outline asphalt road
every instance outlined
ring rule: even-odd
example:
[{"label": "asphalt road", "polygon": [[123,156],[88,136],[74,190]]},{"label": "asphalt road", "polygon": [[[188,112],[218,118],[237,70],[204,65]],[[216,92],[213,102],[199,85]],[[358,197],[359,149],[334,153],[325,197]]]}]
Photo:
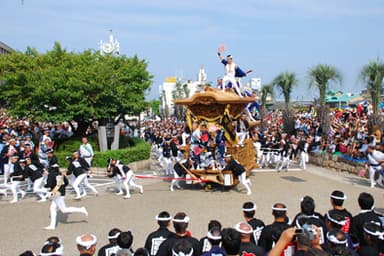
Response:
[{"label": "asphalt road", "polygon": [[317,212],[325,213],[330,207],[329,196],[332,190],[338,189],[344,191],[348,198],[344,204],[354,215],[359,211],[357,199],[360,192],[370,192],[375,196],[377,210],[384,211],[383,188],[369,188],[367,180],[358,177],[332,171],[309,165],[306,171],[299,170],[277,173],[272,170],[256,170],[251,177],[253,194],[248,197],[240,185],[228,192],[217,191],[206,192],[198,187],[187,187],[183,190],[169,191],[169,182],[155,179],[141,179],[136,182],[144,185],[144,195],[133,190],[131,199],[125,199],[114,194],[112,181],[105,178],[97,178],[91,179],[101,194],[97,197],[90,195],[80,201],[76,201],[73,194],[68,193],[66,200],[67,206],[85,206],[89,213],[88,219],[80,214],[58,215],[58,224],[56,230],[50,231],[42,229],[49,224],[49,202],[41,203],[36,202],[37,198],[33,194],[15,204],[9,204],[11,197],[0,197],[0,256],[16,255],[28,249],[38,253],[46,238],[53,235],[57,235],[63,240],[65,255],[77,255],[75,240],[76,236],[85,233],[91,233],[96,235],[98,239],[98,249],[107,242],[107,233],[112,228],[117,227],[123,230],[131,230],[134,235],[134,241],[133,248],[143,247],[147,234],[157,228],[154,218],[156,214],[163,210],[167,210],[173,215],[180,210],[185,212],[191,217],[190,228],[193,235],[199,238],[206,235],[208,222],[212,219],[217,219],[226,227],[233,226],[242,219],[241,207],[244,202],[250,200],[257,203],[257,217],[263,219],[267,224],[272,222],[271,205],[277,202],[284,202],[288,207],[288,215],[292,218],[299,210],[299,203],[301,198],[306,195],[310,195],[315,199]]}]

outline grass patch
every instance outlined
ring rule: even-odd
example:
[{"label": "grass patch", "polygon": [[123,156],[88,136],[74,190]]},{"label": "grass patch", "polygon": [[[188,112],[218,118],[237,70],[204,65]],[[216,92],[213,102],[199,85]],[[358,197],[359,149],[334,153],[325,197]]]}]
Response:
[{"label": "grass patch", "polygon": [[[144,141],[138,138],[130,138],[124,137],[122,145],[131,145],[131,146],[116,150],[109,150],[105,152],[101,152],[95,151],[95,155],[92,164],[93,167],[106,167],[108,159],[113,158],[121,160],[123,163],[128,164],[132,162],[149,159],[150,155],[150,145]],[[71,155],[75,151],[79,149],[81,142],[81,138],[74,138],[61,144],[58,149],[55,153],[59,161],[60,166],[64,167],[64,169],[68,165],[65,159],[66,156]],[[88,138],[89,142],[94,146],[94,150],[98,148],[97,141],[95,138]]]}]

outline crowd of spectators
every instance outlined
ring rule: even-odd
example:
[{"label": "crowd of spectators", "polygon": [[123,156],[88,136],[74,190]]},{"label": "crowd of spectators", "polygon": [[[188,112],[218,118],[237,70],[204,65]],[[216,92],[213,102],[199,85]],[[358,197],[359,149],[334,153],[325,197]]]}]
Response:
[{"label": "crowd of spectators", "polygon": [[28,118],[21,118],[17,119],[9,116],[6,111],[0,111],[0,132],[3,133],[5,132],[12,136],[17,137],[23,138],[28,135],[33,136],[33,138],[37,140],[42,134],[44,129],[49,129],[49,134],[52,139],[62,139],[71,137],[73,134],[73,129],[77,129],[77,125],[74,121],[70,124],[69,122],[64,122],[56,124],[48,122],[35,122]]},{"label": "crowd of spectators", "polygon": [[55,125],[48,123],[31,123],[28,119],[12,121],[14,119],[3,116],[0,119],[0,173],[3,174],[5,169],[10,162],[11,158],[14,156],[18,156],[21,158],[25,157],[25,151],[27,150],[29,154],[36,153],[41,164],[46,165],[47,163],[47,152],[55,147],[55,141],[62,139],[71,137],[73,134],[71,126],[67,123],[64,123],[59,125]]},{"label": "crowd of spectators", "polygon": [[[263,119],[263,126],[251,121],[258,118],[257,114],[250,119],[244,113],[239,119],[234,120],[233,124],[240,146],[246,138],[251,138],[254,142],[257,160],[261,167],[267,166],[272,157],[267,152],[278,151],[280,162],[285,157],[292,161],[297,160],[304,169],[308,158],[308,153],[319,154],[329,154],[338,155],[350,161],[363,162],[367,160],[368,145],[376,145],[378,150],[382,151],[381,145],[383,141],[382,128],[376,125],[369,130],[368,123],[368,109],[362,107],[335,109],[330,112],[330,129],[323,129],[312,107],[304,111],[295,112],[294,131],[288,134],[284,131],[283,116],[282,112],[277,110],[268,112]],[[160,148],[161,154],[169,154],[164,149],[168,141],[171,146],[171,157],[177,157],[177,150],[183,151],[188,143],[193,144],[197,140],[202,152],[211,152],[214,158],[220,162],[228,143],[225,136],[222,136],[220,125],[214,125],[200,122],[198,127],[200,137],[195,138],[194,134],[195,128],[189,129],[185,122],[172,118],[166,120],[146,122],[141,125],[146,128],[142,131],[141,137]],[[197,151],[191,151],[192,158],[199,158],[193,154]],[[203,136],[205,129],[208,137]],[[329,130],[328,134],[324,134],[324,130]],[[251,110],[249,113],[258,113]]]},{"label": "crowd of spectators", "polygon": [[[343,205],[347,197],[342,191],[336,190],[330,194],[330,210],[324,213],[316,212],[315,200],[310,196],[304,196],[300,202],[300,210],[291,221],[287,214],[287,206],[281,202],[275,203],[272,207],[273,223],[267,223],[256,217],[256,212],[260,211],[254,202],[248,201],[242,205],[243,221],[227,228],[223,228],[219,220],[211,220],[208,224],[208,231],[206,236],[200,238],[193,235],[188,226],[192,219],[183,212],[176,213],[173,217],[166,211],[160,212],[155,218],[159,227],[154,232],[149,232],[145,241],[135,241],[135,243],[143,246],[135,250],[132,246],[134,239],[134,234],[130,231],[123,231],[118,228],[111,229],[106,236],[108,243],[104,245],[103,240],[91,234],[80,235],[75,239],[80,255],[119,256],[125,255],[148,256],[197,256],[201,255],[212,256],[239,255],[243,256],[286,255],[330,255],[334,256],[345,255],[377,256],[384,254],[384,232],[383,225],[384,217],[374,210],[374,199],[371,194],[363,192],[356,199],[361,211],[353,215]],[[64,255],[64,246],[59,237],[50,237],[43,245],[39,255]],[[30,250],[19,255],[35,255]]]}]

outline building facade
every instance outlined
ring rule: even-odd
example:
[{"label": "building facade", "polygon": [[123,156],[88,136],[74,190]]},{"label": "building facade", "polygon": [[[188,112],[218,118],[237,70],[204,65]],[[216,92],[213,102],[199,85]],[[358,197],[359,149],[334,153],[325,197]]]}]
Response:
[{"label": "building facade", "polygon": [[7,54],[9,54],[14,51],[13,49],[1,41],[0,42],[0,55]]}]

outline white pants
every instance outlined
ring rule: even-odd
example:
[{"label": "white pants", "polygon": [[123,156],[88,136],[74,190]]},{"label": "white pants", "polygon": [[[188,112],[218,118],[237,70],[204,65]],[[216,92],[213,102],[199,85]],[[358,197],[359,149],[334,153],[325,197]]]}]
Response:
[{"label": "white pants", "polygon": [[47,189],[43,187],[44,176],[40,178],[35,180],[33,183],[33,192],[37,194],[41,199],[45,199],[47,191]]},{"label": "white pants", "polygon": [[121,193],[122,193],[121,181],[121,177],[119,176],[115,176],[113,177],[115,184],[115,186],[118,192]]},{"label": "white pants", "polygon": [[[139,189],[141,193],[143,190],[143,186],[138,184],[134,183],[134,177],[133,170],[132,172],[131,170],[127,172],[125,177],[122,181],[122,183],[126,191],[126,196],[130,196],[130,186],[134,188]],[[120,190],[121,192],[121,188],[120,186]]]},{"label": "white pants", "polygon": [[4,176],[3,175],[4,179],[3,183],[6,184],[7,184],[8,180],[8,176],[9,176],[11,172],[10,171],[11,168],[9,167],[11,167],[10,164],[4,164],[3,168]]},{"label": "white pants", "polygon": [[236,78],[233,76],[225,75],[223,78],[222,82],[223,84],[223,89],[221,90],[225,91],[225,89],[230,81],[231,85],[232,83],[232,88],[235,89],[236,93],[241,97],[242,97],[240,89],[237,84]]},{"label": "white pants", "polygon": [[309,156],[308,153],[304,152],[301,152],[301,158],[300,165],[305,171],[306,167],[306,162],[307,164],[309,160]]},{"label": "white pants", "polygon": [[[369,174],[370,184],[372,188],[374,187],[376,183],[375,182],[375,174],[377,170],[377,172],[381,171],[382,166],[374,166],[370,165],[369,168]],[[379,174],[378,182],[381,183],[383,178],[381,174]]]},{"label": "white pants", "polygon": [[[81,195],[79,185],[83,183],[84,185],[90,189],[96,194],[98,193],[94,186],[93,186],[88,182],[87,173],[84,173],[80,175],[76,177],[76,178],[72,184],[73,187],[76,193],[77,197],[80,197]],[[85,190],[84,188],[84,193],[86,193]]]},{"label": "white pants", "polygon": [[238,144],[241,145],[245,142],[244,141],[248,136],[248,132],[236,132],[236,135],[238,139]]},{"label": "white pants", "polygon": [[167,175],[171,175],[173,172],[173,163],[172,158],[166,158],[165,156],[164,161],[166,165],[166,167],[165,174]]},{"label": "white pants", "polygon": [[255,142],[253,143],[254,145],[256,156],[256,160],[259,161],[260,161],[261,157],[262,157],[261,144],[260,142]]},{"label": "white pants", "polygon": [[18,193],[25,193],[20,187],[21,181],[12,181],[9,185],[9,189],[10,189],[13,196],[13,201],[17,201],[18,199]]},{"label": "white pants", "polygon": [[261,150],[261,155],[260,168],[262,168],[270,164],[271,152],[267,149],[263,149],[265,150]]},{"label": "white pants", "polygon": [[57,195],[53,197],[52,200],[50,207],[50,215],[51,219],[50,223],[50,227],[54,227],[56,226],[57,214],[57,209],[58,209],[63,213],[81,213],[86,214],[86,211],[84,207],[79,208],[77,207],[67,207],[64,200],[66,198],[63,196]]},{"label": "white pants", "polygon": [[91,166],[91,162],[92,164],[93,157],[84,157],[85,160],[89,166],[90,168]]},{"label": "white pants", "polygon": [[290,161],[289,156],[285,157],[281,157],[281,158],[276,165],[276,170],[280,171],[280,170],[284,169],[288,170]]},{"label": "white pants", "polygon": [[177,186],[175,187],[180,188],[180,179],[179,181],[180,176],[178,175],[176,171],[174,171],[173,176],[174,174],[174,179],[172,179],[170,187],[171,192],[172,191],[174,191],[174,186]]},{"label": "white pants", "polygon": [[23,193],[20,190],[19,185],[17,184],[19,181],[18,182],[14,183],[16,182],[11,183],[7,183],[0,185],[0,193],[6,196],[8,188],[10,191],[11,189],[12,197],[13,195],[13,199],[12,201],[16,202],[17,200],[17,193]]},{"label": "white pants", "polygon": [[33,183],[30,178],[28,178],[26,179],[27,183],[27,191],[28,191],[32,190],[33,186]]},{"label": "white pants", "polygon": [[161,147],[157,148],[156,146],[156,152],[158,157],[158,161],[159,161],[161,165],[163,160],[164,158],[162,151],[163,153],[163,149]]},{"label": "white pants", "polygon": [[252,192],[250,188],[250,184],[251,184],[250,180],[246,177],[246,171],[245,171],[239,176],[238,177],[240,182],[247,190],[247,194],[251,194]]}]

